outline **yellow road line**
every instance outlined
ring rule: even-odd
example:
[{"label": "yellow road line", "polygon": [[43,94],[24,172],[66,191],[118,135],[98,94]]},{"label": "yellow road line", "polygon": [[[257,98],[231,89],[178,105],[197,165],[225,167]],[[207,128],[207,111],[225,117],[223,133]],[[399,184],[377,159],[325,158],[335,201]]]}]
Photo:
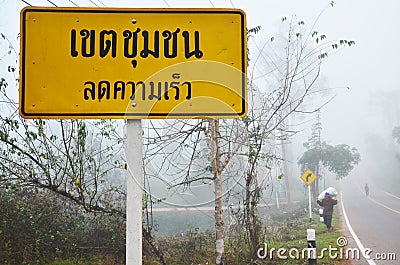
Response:
[{"label": "yellow road line", "polygon": [[400,211],[398,211],[387,206],[375,200],[370,197],[367,198],[374,203],[383,207],[395,213],[400,214]]},{"label": "yellow road line", "polygon": [[[374,199],[373,199],[369,196],[366,197],[372,202],[389,210],[395,213],[400,214],[400,211],[394,209],[387,206],[382,203],[377,201]],[[392,194],[388,192],[381,190],[382,191],[387,194],[398,199],[400,199],[400,198],[395,195]],[[363,193],[364,193],[364,191],[362,187],[358,185],[359,190]]]},{"label": "yellow road line", "polygon": [[400,197],[397,196],[388,192],[384,191],[386,194],[395,198],[400,199]]}]

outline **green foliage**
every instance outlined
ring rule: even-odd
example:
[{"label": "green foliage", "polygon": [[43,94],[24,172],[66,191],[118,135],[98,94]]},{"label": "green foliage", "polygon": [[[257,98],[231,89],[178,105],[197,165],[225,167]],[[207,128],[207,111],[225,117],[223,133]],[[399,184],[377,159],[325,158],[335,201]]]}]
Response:
[{"label": "green foliage", "polygon": [[313,125],[312,134],[308,141],[302,145],[307,149],[303,154],[298,161],[302,168],[302,170],[309,168],[313,170],[319,167],[321,161],[323,166],[327,167],[330,172],[336,174],[337,178],[341,178],[347,176],[354,167],[360,160],[360,155],[356,149],[345,144],[341,144],[334,146],[330,145],[325,142],[321,142],[320,135],[321,135],[322,127],[320,119],[320,113],[317,113],[317,122]]},{"label": "green foliage", "polygon": [[321,161],[323,165],[327,167],[329,171],[335,174],[340,178],[347,176],[354,167],[354,166],[358,164],[360,160],[360,155],[356,148],[349,146],[345,144],[341,144],[334,146],[327,144],[324,141],[320,146],[310,149],[303,153],[298,162],[302,167],[302,169],[316,165]]},{"label": "green foliage", "polygon": [[321,156],[320,152],[316,149],[312,149],[305,151],[301,157],[298,161],[298,164],[305,166],[301,168],[304,169],[307,167],[310,167],[310,165],[315,165],[320,161],[321,157]]},{"label": "green foliage", "polygon": [[[247,30],[247,40],[249,40],[249,36],[250,37],[256,34],[261,30],[261,26],[256,26],[256,27],[248,29]],[[247,48],[247,62],[251,61],[250,60],[250,51],[248,46]]]},{"label": "green foliage", "polygon": [[[296,37],[296,40],[301,47],[305,47],[309,45],[309,40],[313,40],[317,47],[310,47],[310,52],[307,52],[306,59],[308,56],[313,57],[315,54],[320,61],[328,57],[328,55],[342,47],[350,47],[356,44],[353,40],[342,39],[338,41],[329,41],[326,34],[320,34],[313,26],[308,33],[304,27],[306,23],[302,20],[294,22],[293,20],[294,18],[289,19],[286,17],[282,17],[281,20],[282,23],[289,23],[289,33],[288,38],[290,43],[293,36]],[[274,36],[270,39],[271,43],[274,40]],[[332,1],[330,4],[332,7],[335,3]]]},{"label": "green foliage", "polygon": [[7,89],[8,84],[4,78],[1,78],[0,81],[0,89],[4,94],[6,87]]},{"label": "green foliage", "polygon": [[261,30],[261,26],[256,26],[256,27],[248,29],[247,32],[248,35],[255,34],[256,34]]},{"label": "green foliage", "polygon": [[[317,250],[319,254],[321,249],[330,245],[333,247],[337,246],[336,239],[342,235],[338,231],[328,232],[324,224],[319,222],[319,217],[316,213],[316,208],[314,210],[312,222],[309,221],[308,210],[307,206],[302,204],[297,208],[290,212],[273,212],[269,209],[268,213],[269,221],[266,221],[263,231],[264,233],[259,243],[259,247],[264,247],[264,242],[267,243],[269,251],[273,248],[277,249],[282,248],[290,249],[291,248],[296,248],[300,250],[307,247],[306,230],[311,227],[315,229],[317,240]],[[247,259],[247,255],[249,246],[244,239],[242,234],[239,226],[238,230],[228,232],[230,236],[227,240],[227,247],[226,251],[229,264],[275,264],[279,265],[286,264],[307,264],[307,258],[297,260],[289,259],[278,259],[276,250],[272,261],[268,258],[263,260],[259,259],[256,261]],[[318,264],[346,264],[346,262],[340,263],[339,257],[334,260],[327,256],[322,259],[318,260]],[[335,210],[332,222],[334,227],[339,227],[339,222],[337,213]]]},{"label": "green foliage", "polygon": [[78,143],[83,152],[85,152],[86,139],[88,134],[85,121],[79,120],[78,123],[78,127],[77,131],[78,135]]},{"label": "green foliage", "polygon": [[76,264],[108,264],[91,262],[94,258],[101,255],[110,259],[123,261],[125,250],[125,226],[123,218],[101,214],[88,214],[78,209],[66,201],[47,192],[39,192],[34,189],[27,189],[16,186],[13,190],[1,191],[0,196],[0,232],[0,264],[14,265],[27,264],[71,264],[62,260],[72,260]]},{"label": "green foliage", "polygon": [[[107,120],[92,123],[84,120],[45,121],[41,119],[25,120],[13,114],[17,105],[8,104],[9,111],[5,111],[0,117],[0,171],[2,175],[0,186],[8,188],[16,184],[23,186],[33,186],[43,189],[47,189],[66,197],[83,206],[89,211],[103,211],[115,213],[123,212],[119,199],[123,196],[121,183],[117,185],[106,182],[106,176],[117,176],[122,157],[121,152],[122,140],[116,136],[116,127],[115,122]],[[4,99],[10,100],[3,94]]]},{"label": "green foliage", "polygon": [[349,146],[345,144],[341,144],[334,146],[327,145],[322,156],[324,161],[322,161],[323,165],[328,167],[329,171],[333,172],[340,178],[347,176],[354,167],[354,165],[358,164],[360,160],[360,155],[356,148]]}]

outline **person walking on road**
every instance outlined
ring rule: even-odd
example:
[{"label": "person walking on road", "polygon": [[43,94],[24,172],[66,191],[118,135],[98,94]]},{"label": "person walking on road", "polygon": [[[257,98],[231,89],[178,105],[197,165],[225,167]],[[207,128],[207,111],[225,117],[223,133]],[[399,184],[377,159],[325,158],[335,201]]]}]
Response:
[{"label": "person walking on road", "polygon": [[365,189],[365,193],[368,198],[369,192],[369,188],[366,182],[364,189]]},{"label": "person walking on road", "polygon": [[323,201],[317,200],[317,202],[318,204],[323,207],[323,214],[324,222],[328,230],[329,231],[333,230],[333,228],[331,224],[332,223],[333,207],[333,206],[337,204],[337,200],[332,198],[332,197],[329,193],[325,193],[325,197],[321,200]]}]

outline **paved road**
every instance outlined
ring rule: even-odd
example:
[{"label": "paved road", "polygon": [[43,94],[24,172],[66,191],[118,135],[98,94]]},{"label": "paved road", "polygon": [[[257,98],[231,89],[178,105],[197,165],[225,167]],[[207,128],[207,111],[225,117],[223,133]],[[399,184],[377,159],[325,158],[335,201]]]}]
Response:
[{"label": "paved road", "polygon": [[[349,176],[344,179],[341,184],[342,197],[338,199],[343,201],[344,208],[349,223],[353,231],[353,236],[344,222],[343,227],[345,228],[346,236],[349,240],[349,247],[360,247],[353,238],[354,234],[358,237],[359,241],[364,248],[368,248],[372,250],[370,256],[374,258],[369,264],[392,264],[400,264],[400,196],[397,194],[391,194],[378,188],[372,183],[368,183],[370,191],[368,198],[365,194],[364,189],[365,182],[360,181],[354,176]],[[392,255],[394,252],[396,260],[378,260],[377,258]],[[357,264],[368,264],[365,258],[353,263]]]}]

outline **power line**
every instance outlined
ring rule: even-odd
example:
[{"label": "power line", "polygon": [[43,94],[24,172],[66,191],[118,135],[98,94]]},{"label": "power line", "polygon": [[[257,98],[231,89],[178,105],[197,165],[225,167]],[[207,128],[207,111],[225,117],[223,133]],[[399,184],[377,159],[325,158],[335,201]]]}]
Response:
[{"label": "power line", "polygon": [[32,5],[24,0],[21,0],[21,1],[30,6],[32,6]]},{"label": "power line", "polygon": [[169,7],[171,7],[167,1],[165,0],[162,1]]},{"label": "power line", "polygon": [[97,1],[104,6],[106,6],[102,1],[98,0]]},{"label": "power line", "polygon": [[50,3],[54,6],[57,7],[59,7],[51,1],[49,0],[46,1]]},{"label": "power line", "polygon": [[209,1],[213,8],[214,7],[215,7],[212,1],[210,0]]},{"label": "power line", "polygon": [[233,8],[236,8],[232,1],[233,0],[229,0]]},{"label": "power line", "polygon": [[70,0],[67,0],[76,6],[79,7],[77,4]]},{"label": "power line", "polygon": [[97,7],[99,7],[96,3],[91,0],[88,0]]}]

